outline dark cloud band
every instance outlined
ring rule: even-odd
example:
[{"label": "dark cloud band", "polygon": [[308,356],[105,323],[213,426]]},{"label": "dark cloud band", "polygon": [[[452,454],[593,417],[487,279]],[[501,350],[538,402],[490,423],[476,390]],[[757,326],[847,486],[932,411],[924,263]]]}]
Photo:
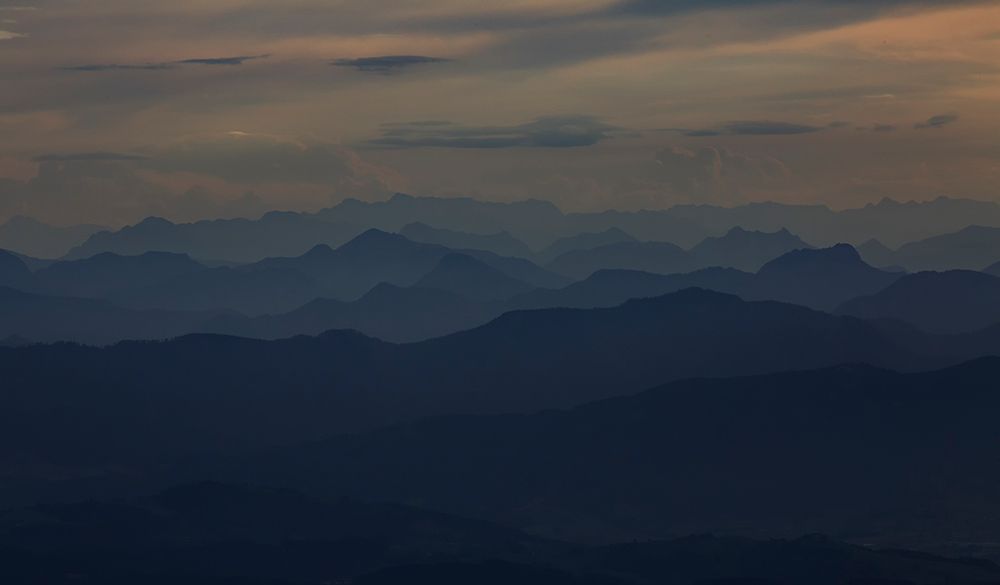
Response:
[{"label": "dark cloud band", "polygon": [[389,56],[379,56],[348,59],[337,59],[331,63],[335,66],[352,68],[364,72],[389,73],[420,65],[443,63],[449,62],[449,59],[434,57],[414,55],[391,55]]},{"label": "dark cloud band", "polygon": [[589,116],[554,116],[539,118],[526,124],[507,126],[466,126],[436,122],[432,124],[419,122],[415,123],[385,126],[381,137],[368,142],[369,146],[388,148],[418,148],[425,147],[470,149],[531,148],[568,148],[590,146],[607,139],[616,128]]},{"label": "dark cloud band", "polygon": [[152,71],[169,70],[185,65],[232,66],[239,66],[248,61],[266,59],[271,55],[264,54],[262,55],[238,56],[203,58],[194,58],[181,60],[151,63],[127,64],[112,63],[108,64],[90,64],[60,67],[66,71],[93,72],[141,70],[142,71]]}]

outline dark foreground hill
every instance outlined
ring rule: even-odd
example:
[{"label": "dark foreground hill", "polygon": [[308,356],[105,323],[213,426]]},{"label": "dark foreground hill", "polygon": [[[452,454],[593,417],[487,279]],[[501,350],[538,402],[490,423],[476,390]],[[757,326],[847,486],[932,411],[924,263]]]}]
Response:
[{"label": "dark foreground hill", "polygon": [[43,506],[0,513],[0,577],[5,584],[104,585],[189,583],[217,585],[351,583],[362,585],[610,585],[734,583],[771,583],[821,585],[859,583],[986,584],[1000,578],[1000,568],[988,562],[953,559],[906,551],[865,548],[816,535],[779,541],[702,536],[671,540],[589,547],[546,541],[500,526],[411,508],[346,499],[323,501],[288,491],[243,487],[214,483],[198,483],[172,488],[152,497]]},{"label": "dark foreground hill", "polygon": [[0,578],[5,584],[42,583],[132,584],[137,583],[318,583],[350,578],[386,567],[436,561],[479,562],[489,559],[529,562],[540,556],[552,557],[570,547],[549,542],[503,527],[395,505],[340,499],[329,501],[308,498],[295,492],[233,486],[215,483],[198,483],[171,488],[152,497],[125,500],[91,501],[0,512]]},{"label": "dark foreground hill", "polygon": [[322,437],[436,414],[513,412],[570,406],[593,400],[630,394],[668,381],[701,376],[721,377],[864,363],[905,370],[924,369],[1000,352],[1000,330],[959,337],[937,336],[879,328],[859,320],[773,302],[745,302],[733,296],[693,288],[662,297],[633,301],[616,308],[589,310],[557,309],[508,313],[484,327],[420,343],[393,345],[345,331],[268,342],[209,335],[189,336],[166,342],[129,342],[102,349],[63,344],[0,349],[0,366],[5,382],[0,389],[0,462],[43,461],[109,470],[105,465],[147,463],[169,455],[238,451]]},{"label": "dark foreground hill", "polygon": [[248,461],[244,476],[263,482],[280,482],[319,493],[361,495],[507,523],[545,535],[606,541],[708,532],[773,537],[816,531],[867,542],[942,549],[959,543],[989,551],[1000,535],[1000,470],[992,462],[1000,436],[994,417],[1000,408],[1000,358],[988,358],[945,370],[918,374],[899,374],[862,365],[746,378],[684,380],[633,396],[531,415],[441,417],[288,449]]}]

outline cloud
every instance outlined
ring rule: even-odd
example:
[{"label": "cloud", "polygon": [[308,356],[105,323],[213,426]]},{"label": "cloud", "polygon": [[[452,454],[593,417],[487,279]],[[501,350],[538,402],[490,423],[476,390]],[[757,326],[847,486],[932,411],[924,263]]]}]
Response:
[{"label": "cloud", "polygon": [[312,184],[330,188],[338,194],[368,198],[390,192],[388,171],[367,163],[349,149],[331,143],[307,143],[276,136],[239,132],[231,132],[224,134],[198,137],[151,149],[143,166],[162,172],[191,173],[219,178],[230,183],[246,185],[277,184]]},{"label": "cloud", "polygon": [[90,64],[59,67],[66,71],[91,72],[126,70],[139,70],[152,71],[173,69],[179,66],[188,65],[231,66],[238,66],[247,61],[265,59],[271,55],[263,54],[263,55],[198,58],[161,62],[126,64],[113,63],[103,64]]},{"label": "cloud", "polygon": [[28,35],[11,31],[0,30],[0,41],[17,39],[25,37]]},{"label": "cloud", "polygon": [[660,179],[668,184],[673,191],[692,200],[722,203],[745,200],[750,193],[774,188],[787,182],[791,173],[782,161],[768,156],[750,156],[721,148],[705,147],[693,150],[677,147],[669,147],[658,152],[655,157],[659,170]]},{"label": "cloud", "polygon": [[603,123],[590,116],[547,116],[524,124],[509,126],[465,126],[457,124],[436,122],[430,123],[422,122],[384,126],[382,136],[367,143],[372,146],[388,148],[417,148],[426,147],[472,149],[493,149],[523,147],[534,148],[568,148],[590,146],[607,139],[616,128]]},{"label": "cloud", "polygon": [[259,60],[269,58],[270,54],[260,54],[262,55],[239,56],[220,57],[208,58],[196,58],[181,60],[174,62],[177,64],[226,65],[230,66],[237,65],[242,65],[245,61]]},{"label": "cloud", "polygon": [[886,133],[895,131],[899,128],[895,125],[889,124],[875,123],[869,126],[859,126],[855,128],[858,132],[865,132]]},{"label": "cloud", "polygon": [[145,160],[147,157],[141,155],[117,153],[113,152],[84,152],[82,153],[67,153],[45,154],[34,157],[34,162],[64,162],[87,161],[134,161]]},{"label": "cloud", "polygon": [[918,123],[914,125],[914,129],[932,129],[939,128],[957,122],[959,118],[959,115],[948,114],[946,115],[938,115],[930,117],[926,121]]},{"label": "cloud", "polygon": [[386,56],[379,56],[348,59],[337,59],[330,64],[337,66],[353,68],[360,72],[391,73],[419,65],[443,63],[451,61],[449,59],[415,55],[390,55]]},{"label": "cloud", "polygon": [[277,136],[234,132],[199,136],[182,141],[138,149],[140,154],[104,151],[41,154],[28,161],[32,173],[16,180],[0,180],[0,221],[18,212],[60,225],[81,222],[115,225],[131,223],[150,215],[185,221],[216,217],[252,217],[270,209],[317,210],[348,197],[372,200],[383,198],[402,186],[390,170],[367,162],[351,150],[335,144],[321,143],[309,144]]},{"label": "cloud", "polygon": [[[811,126],[786,122],[763,120],[756,121],[736,121],[725,124],[717,128],[686,130],[679,130],[685,135],[691,137],[712,137],[724,135],[747,136],[763,136],[807,134],[822,131],[822,127]],[[838,127],[831,124],[829,127]]]}]

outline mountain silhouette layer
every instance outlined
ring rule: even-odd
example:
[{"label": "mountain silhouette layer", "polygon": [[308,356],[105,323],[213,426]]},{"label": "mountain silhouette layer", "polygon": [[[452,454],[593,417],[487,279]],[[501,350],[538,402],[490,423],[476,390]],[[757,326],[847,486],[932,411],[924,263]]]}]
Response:
[{"label": "mountain silhouette layer", "polygon": [[946,272],[923,272],[903,277],[885,289],[873,295],[855,299],[844,304],[838,309],[838,313],[871,319],[897,319],[917,326],[928,331],[944,333],[955,333],[976,331],[1000,323],[1000,278],[979,272],[969,271],[950,271]]},{"label": "mountain silhouette layer", "polygon": [[271,469],[264,477],[321,493],[362,494],[382,500],[416,502],[434,509],[495,520],[551,536],[605,541],[711,532],[775,537],[812,530],[875,542],[943,545],[953,533],[970,542],[995,542],[1000,509],[992,495],[1000,486],[1000,472],[982,462],[988,460],[1000,433],[993,420],[1000,398],[995,389],[1000,359],[988,358],[937,372],[900,374],[863,365],[743,378],[687,380],[631,396],[585,405],[566,411],[487,417],[460,416],[437,418],[280,451],[271,458],[249,462],[254,470]]}]

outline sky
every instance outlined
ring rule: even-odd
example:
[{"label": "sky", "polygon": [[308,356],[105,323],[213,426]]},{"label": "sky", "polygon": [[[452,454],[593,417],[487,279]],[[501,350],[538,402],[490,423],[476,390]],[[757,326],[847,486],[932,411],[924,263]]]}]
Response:
[{"label": "sky", "polygon": [[350,197],[378,201],[394,192],[507,201],[529,198],[549,199],[567,211],[659,209],[681,204],[737,205],[761,200],[855,208],[881,199],[926,200],[944,196],[1000,201],[1000,2],[947,0],[381,0],[0,0],[0,220],[24,214],[55,224],[92,223],[117,227],[153,214],[182,222],[211,217],[255,217],[270,209],[317,210]]}]

